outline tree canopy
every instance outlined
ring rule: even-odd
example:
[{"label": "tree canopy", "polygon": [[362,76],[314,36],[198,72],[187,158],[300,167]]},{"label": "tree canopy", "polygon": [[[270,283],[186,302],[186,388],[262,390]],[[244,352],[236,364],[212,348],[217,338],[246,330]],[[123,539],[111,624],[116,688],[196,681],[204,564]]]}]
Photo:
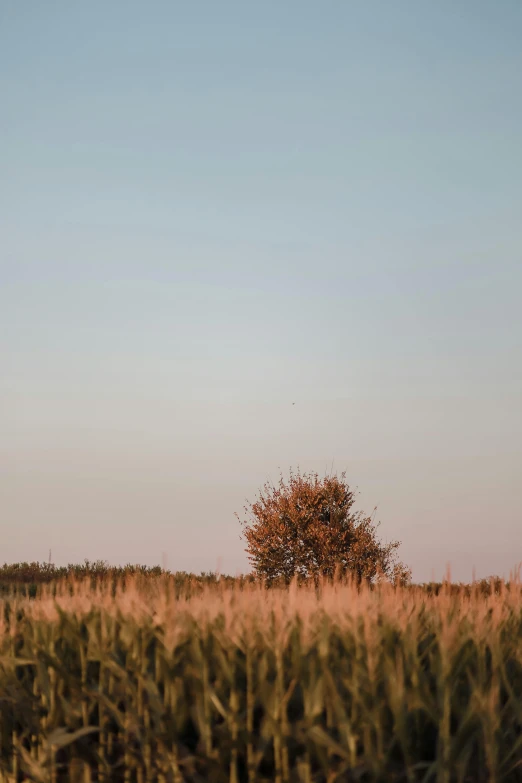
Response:
[{"label": "tree canopy", "polygon": [[321,479],[317,473],[301,474],[299,470],[294,474],[291,469],[288,482],[281,476],[278,487],[266,482],[257,500],[243,507],[248,518],[240,520],[247,545],[246,549],[253,571],[268,582],[281,579],[289,581],[295,576],[302,578],[341,575],[351,575],[359,581],[372,581],[379,575],[401,583],[409,582],[410,570],[397,560],[397,552],[401,542],[381,543],[376,536],[378,524],[370,517],[354,510],[355,495],[346,482],[344,473],[339,476],[326,476]]}]

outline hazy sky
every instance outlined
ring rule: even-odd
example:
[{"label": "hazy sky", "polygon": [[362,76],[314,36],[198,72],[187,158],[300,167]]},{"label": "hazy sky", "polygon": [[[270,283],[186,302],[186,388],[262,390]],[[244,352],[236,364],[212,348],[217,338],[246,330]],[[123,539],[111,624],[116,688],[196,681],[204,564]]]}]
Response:
[{"label": "hazy sky", "polygon": [[403,540],[401,553],[418,579],[440,578],[449,561],[456,579],[505,572],[522,559],[521,471],[522,467],[522,5],[519,0],[307,2],[27,2],[0,0],[0,489],[3,561],[45,560],[50,547],[56,564],[87,559],[158,564],[166,551],[171,569],[245,571],[247,564],[235,515],[266,481],[293,468],[346,471],[348,482],[360,488],[359,508],[378,511],[383,538]]}]

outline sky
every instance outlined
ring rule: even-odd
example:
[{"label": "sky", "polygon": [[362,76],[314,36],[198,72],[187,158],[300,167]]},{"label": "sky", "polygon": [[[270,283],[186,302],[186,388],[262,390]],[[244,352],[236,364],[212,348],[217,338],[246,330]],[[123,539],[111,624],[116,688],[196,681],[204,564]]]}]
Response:
[{"label": "sky", "polygon": [[522,101],[522,4],[517,0],[298,2],[100,2],[0,0],[0,485],[1,562],[47,560],[49,549],[56,564],[101,559],[114,563],[167,564],[172,570],[246,572],[248,565],[237,517],[265,484],[293,470],[342,473],[358,493],[358,508],[376,515],[382,540],[401,539],[400,553],[418,581],[441,578],[449,564],[454,580],[508,573],[522,560],[520,493],[522,466]]}]

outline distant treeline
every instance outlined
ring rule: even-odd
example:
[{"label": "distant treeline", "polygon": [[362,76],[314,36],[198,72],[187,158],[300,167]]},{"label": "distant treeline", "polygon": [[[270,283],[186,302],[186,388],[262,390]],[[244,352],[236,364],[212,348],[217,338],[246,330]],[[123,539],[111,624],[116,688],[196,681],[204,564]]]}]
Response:
[{"label": "distant treeline", "polygon": [[[254,574],[239,575],[234,577],[213,572],[202,572],[198,574],[182,571],[172,572],[157,566],[152,567],[133,564],[122,566],[112,566],[103,560],[93,561],[85,560],[83,564],[70,564],[65,567],[43,562],[3,564],[0,568],[0,595],[13,594],[35,597],[48,585],[67,582],[81,582],[90,581],[92,586],[104,583],[124,587],[129,580],[167,579],[178,593],[193,594],[204,588],[215,586],[240,589],[248,585],[252,585],[259,581]],[[459,583],[435,582],[411,584],[407,589],[422,590],[428,595],[438,595],[442,588],[454,595],[468,596],[477,591],[486,596],[495,593],[500,594],[502,590],[521,589],[520,581],[511,584],[496,575],[473,583]],[[271,587],[283,586],[276,583]]]},{"label": "distant treeline", "polygon": [[[158,566],[151,567],[133,564],[128,564],[124,566],[112,566],[103,560],[93,561],[85,560],[83,564],[70,564],[66,566],[57,566],[53,564],[42,562],[4,564],[0,569],[0,582],[11,583],[29,583],[42,584],[64,579],[81,579],[92,577],[101,579],[106,578],[121,578],[138,576],[157,577],[167,574],[184,579],[191,578],[206,582],[214,582],[219,579],[219,575],[215,573],[202,573],[198,576],[184,572],[173,573]],[[226,579],[235,579],[232,577],[222,577]]]},{"label": "distant treeline", "polygon": [[158,566],[145,566],[133,564],[122,566],[112,566],[103,560],[93,561],[85,560],[83,564],[70,564],[62,566],[41,562],[5,564],[0,567],[0,596],[13,595],[36,597],[48,587],[65,583],[90,583],[91,587],[108,583],[115,591],[117,587],[124,587],[130,581],[167,579],[177,595],[189,596],[214,585],[222,587],[241,587],[255,582],[255,577],[251,575],[233,577],[212,572],[196,574],[180,571],[173,573]]}]

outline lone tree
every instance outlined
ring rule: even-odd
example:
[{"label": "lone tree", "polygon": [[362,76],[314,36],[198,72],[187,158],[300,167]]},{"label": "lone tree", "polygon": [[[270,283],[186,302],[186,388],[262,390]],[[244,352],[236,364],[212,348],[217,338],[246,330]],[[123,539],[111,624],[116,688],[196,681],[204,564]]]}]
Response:
[{"label": "lone tree", "polygon": [[345,482],[345,473],[320,479],[317,473],[304,474],[291,472],[288,483],[281,476],[278,487],[266,483],[257,500],[243,508],[250,518],[240,521],[247,544],[246,550],[255,574],[270,582],[281,579],[288,582],[295,576],[302,578],[341,575],[352,575],[360,582],[364,580],[371,581],[380,575],[397,583],[405,584],[411,580],[410,570],[397,560],[398,540],[384,545],[376,538],[378,524],[362,513],[354,511],[355,494]]}]

